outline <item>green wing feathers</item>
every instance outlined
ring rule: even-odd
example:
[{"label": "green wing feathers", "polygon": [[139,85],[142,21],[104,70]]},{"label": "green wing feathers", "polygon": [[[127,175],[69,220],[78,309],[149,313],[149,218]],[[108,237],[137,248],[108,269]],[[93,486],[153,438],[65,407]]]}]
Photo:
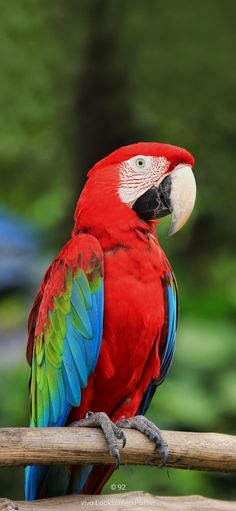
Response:
[{"label": "green wing feathers", "polygon": [[64,248],[52,265],[40,290],[41,298],[37,295],[36,299],[40,302],[37,311],[33,309],[37,319],[31,317],[29,344],[33,342],[28,351],[32,353],[32,366],[30,386],[31,410],[31,426],[60,426],[64,424],[72,407],[79,406],[81,399],[81,389],[87,386],[88,376],[94,370],[99,354],[102,335],[103,313],[103,263],[102,252],[97,240],[88,235],[77,235]]}]

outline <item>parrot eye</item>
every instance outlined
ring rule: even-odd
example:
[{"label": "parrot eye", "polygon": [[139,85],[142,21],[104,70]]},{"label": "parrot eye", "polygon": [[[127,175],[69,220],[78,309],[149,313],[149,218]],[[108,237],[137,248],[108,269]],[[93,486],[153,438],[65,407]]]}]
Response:
[{"label": "parrot eye", "polygon": [[143,158],[140,158],[136,159],[135,163],[138,168],[144,168],[145,166],[145,160]]}]

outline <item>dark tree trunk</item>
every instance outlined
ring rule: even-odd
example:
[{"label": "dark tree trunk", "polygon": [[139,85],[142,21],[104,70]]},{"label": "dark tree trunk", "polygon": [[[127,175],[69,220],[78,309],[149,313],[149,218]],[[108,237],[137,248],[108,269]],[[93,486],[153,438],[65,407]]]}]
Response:
[{"label": "dark tree trunk", "polygon": [[78,83],[78,93],[75,105],[75,117],[74,121],[77,127],[77,160],[75,164],[75,182],[76,194],[81,190],[88,169],[97,161],[113,150],[120,146],[134,142],[138,140],[139,134],[134,124],[131,106],[131,96],[129,88],[129,73],[119,49],[119,36],[122,19],[124,15],[123,2],[115,4],[109,0],[92,0],[88,2],[89,8],[88,18],[89,28],[87,42],[84,51],[84,61]]},{"label": "dark tree trunk", "polygon": [[72,180],[73,184],[73,195],[70,206],[60,231],[60,244],[68,238],[68,233],[72,230],[74,209],[78,197],[83,187],[88,171],[94,163],[118,147],[138,141],[140,137],[139,131],[136,127],[132,107],[132,97],[129,84],[129,73],[127,56],[122,55],[120,47],[120,34],[122,30],[121,26],[125,15],[124,10],[125,4],[122,0],[118,2],[110,2],[110,0],[87,0],[87,35],[82,54],[82,60],[76,86],[73,111],[71,120],[72,126],[72,141],[71,148],[74,153],[74,167]]}]

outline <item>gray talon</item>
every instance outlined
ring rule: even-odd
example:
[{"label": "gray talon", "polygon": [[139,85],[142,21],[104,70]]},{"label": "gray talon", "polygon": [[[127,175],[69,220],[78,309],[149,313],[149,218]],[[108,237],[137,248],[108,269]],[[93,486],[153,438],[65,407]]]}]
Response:
[{"label": "gray talon", "polygon": [[104,412],[99,412],[95,413],[88,411],[85,418],[78,421],[74,422],[69,426],[80,427],[100,427],[103,432],[108,445],[110,454],[115,458],[115,467],[118,468],[120,464],[120,453],[118,447],[116,443],[116,438],[121,439],[123,447],[125,446],[126,442],[126,438],[124,432],[115,424],[111,420]]},{"label": "gray talon", "polygon": [[126,437],[124,433],[123,432],[122,430],[120,439],[122,439],[122,443],[123,447],[124,448],[126,444]]},{"label": "gray talon", "polygon": [[168,448],[163,438],[160,430],[149,420],[145,417],[140,415],[138,416],[132,417],[128,419],[122,419],[116,424],[120,427],[135,429],[139,431],[149,438],[155,445],[154,450],[160,452],[163,457],[162,461],[158,467],[162,467],[166,465],[168,458],[169,453],[168,452]]},{"label": "gray talon", "polygon": [[155,448],[155,451],[159,451],[162,454],[163,458],[161,462],[158,466],[160,468],[164,467],[166,464],[168,460],[169,454],[167,446],[166,445],[162,448]]},{"label": "gray talon", "polygon": [[117,438],[122,440],[122,447],[124,448],[126,444],[126,438],[124,433],[117,425],[113,424],[113,430]]},{"label": "gray talon", "polygon": [[110,453],[115,459],[115,467],[118,468],[119,468],[120,462],[120,454],[119,449],[115,447],[115,449],[114,447]]}]

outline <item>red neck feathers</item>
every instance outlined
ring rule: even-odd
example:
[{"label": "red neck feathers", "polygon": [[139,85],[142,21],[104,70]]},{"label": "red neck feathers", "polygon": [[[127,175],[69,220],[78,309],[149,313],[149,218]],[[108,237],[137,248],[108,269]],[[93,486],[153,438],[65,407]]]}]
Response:
[{"label": "red neck feathers", "polygon": [[117,166],[113,164],[99,169],[95,166],[89,173],[89,178],[82,192],[78,201],[74,216],[75,224],[72,235],[74,235],[80,231],[83,231],[93,235],[99,239],[103,249],[111,249],[115,246],[121,244],[128,245],[137,239],[137,231],[145,232],[149,232],[153,229],[149,224],[141,220],[133,210],[121,201],[118,193],[119,181],[119,174],[117,170]]}]

